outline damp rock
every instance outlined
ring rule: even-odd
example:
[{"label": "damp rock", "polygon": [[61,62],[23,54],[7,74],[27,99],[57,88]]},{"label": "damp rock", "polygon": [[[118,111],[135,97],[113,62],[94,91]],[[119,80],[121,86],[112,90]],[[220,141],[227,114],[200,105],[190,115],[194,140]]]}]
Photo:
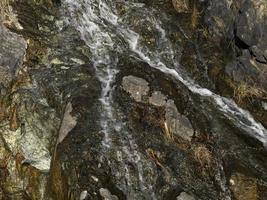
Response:
[{"label": "damp rock", "polygon": [[138,102],[141,102],[144,96],[148,94],[149,90],[149,85],[147,81],[141,78],[130,75],[123,78],[122,85],[123,89],[130,94],[133,99]]},{"label": "damp rock", "polygon": [[166,111],[165,116],[166,124],[168,131],[171,135],[175,135],[180,137],[184,139],[184,140],[191,141],[191,139],[194,134],[194,130],[188,118],[178,112],[176,105],[175,105],[173,100],[168,100],[166,104]]},{"label": "damp rock", "polygon": [[160,107],[165,106],[166,102],[166,96],[164,95],[159,91],[155,91],[155,93],[154,91],[149,99],[149,103],[155,106],[156,106]]}]

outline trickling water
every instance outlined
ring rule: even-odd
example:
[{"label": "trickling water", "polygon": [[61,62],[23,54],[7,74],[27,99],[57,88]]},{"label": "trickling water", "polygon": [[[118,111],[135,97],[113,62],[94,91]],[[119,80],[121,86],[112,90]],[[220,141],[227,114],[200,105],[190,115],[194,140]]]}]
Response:
[{"label": "trickling water", "polygon": [[[126,178],[127,183],[122,183],[121,186],[127,194],[128,199],[135,199],[141,197],[135,196],[135,190],[140,190],[152,199],[156,199],[150,183],[146,183],[143,173],[142,155],[138,152],[138,148],[127,131],[123,129],[124,124],[114,117],[114,111],[112,99],[112,83],[113,83],[117,73],[119,72],[116,68],[118,60],[116,45],[112,37],[116,36],[109,30],[111,26],[118,27],[118,18],[114,13],[112,7],[109,7],[107,2],[99,0],[100,1],[90,1],[76,2],[68,0],[66,2],[70,11],[73,22],[81,34],[82,38],[90,48],[92,55],[92,59],[97,77],[101,83],[102,88],[100,100],[103,109],[100,118],[100,126],[104,135],[103,146],[108,149],[113,148],[117,151],[117,154],[123,153],[123,155],[117,157],[123,157],[123,159],[119,158],[117,159],[121,162],[117,166],[119,170],[117,174],[118,179]],[[132,180],[130,172],[131,170],[127,162],[136,165],[138,176],[138,188],[132,183],[136,180]],[[121,144],[121,150],[119,146],[112,147],[112,141],[111,134],[120,134],[119,140]],[[124,139],[127,134],[128,138]]]},{"label": "trickling water", "polygon": [[110,123],[112,123],[113,119],[113,113],[111,104],[112,100],[112,84],[118,71],[116,68],[117,62],[118,60],[116,51],[114,49],[116,48],[111,35],[105,29],[108,27],[104,24],[107,22],[116,25],[117,23],[117,16],[113,14],[111,10],[105,2],[99,1],[85,1],[83,2],[67,0],[66,3],[68,3],[71,15],[76,20],[73,20],[77,28],[80,32],[82,38],[91,49],[92,56],[92,60],[96,73],[97,77],[101,83],[102,89],[101,94],[100,101],[102,105],[101,120],[100,125],[105,136],[103,142],[104,146],[109,147],[111,144],[111,140],[108,133],[112,132]]},{"label": "trickling water", "polygon": [[[207,98],[211,100],[225,116],[233,121],[238,127],[243,129],[245,133],[256,138],[260,141],[265,144],[267,140],[267,131],[262,125],[254,120],[250,113],[238,107],[233,101],[218,95],[205,88],[202,88],[186,75],[175,58],[175,50],[162,25],[160,19],[156,18],[152,9],[145,8],[143,4],[132,3],[131,1],[123,3],[126,11],[123,15],[119,16],[116,6],[117,1],[94,0],[78,0],[80,1],[65,0],[66,5],[69,9],[72,18],[72,22],[80,32],[82,38],[91,50],[96,75],[101,83],[102,88],[100,100],[102,107],[100,126],[104,135],[103,145],[108,148],[112,148],[116,149],[120,167],[124,168],[124,172],[120,176],[126,178],[129,188],[132,181],[129,168],[126,162],[136,163],[138,172],[139,186],[141,190],[148,193],[152,199],[156,199],[150,183],[145,180],[143,173],[142,154],[138,152],[138,147],[131,136],[126,130],[123,123],[119,119],[115,119],[112,95],[112,85],[118,72],[117,65],[119,56],[122,52],[137,58],[145,62],[151,67],[161,71],[164,75],[173,77],[184,85],[192,92],[199,95],[203,98]],[[159,37],[154,48],[150,47],[143,42],[144,39],[139,31],[148,28],[152,29]],[[119,135],[121,146],[112,147],[112,136]],[[132,15],[143,23],[138,24],[132,23]],[[125,46],[116,41],[123,39],[129,46]],[[139,8],[137,12],[134,8]]]}]

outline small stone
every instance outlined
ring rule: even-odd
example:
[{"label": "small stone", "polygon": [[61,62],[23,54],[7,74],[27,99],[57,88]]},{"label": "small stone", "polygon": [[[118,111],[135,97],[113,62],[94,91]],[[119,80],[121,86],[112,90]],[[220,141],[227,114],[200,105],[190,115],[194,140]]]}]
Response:
[{"label": "small stone", "polygon": [[194,130],[190,122],[187,117],[184,116],[179,113],[175,105],[173,100],[168,100],[166,104],[166,115],[165,113],[166,124],[167,128],[171,135],[175,135],[180,137],[184,139],[184,140],[191,141],[192,137],[194,134]]},{"label": "small stone", "polygon": [[104,188],[101,188],[99,191],[101,196],[102,196],[104,200],[119,200],[117,196],[111,194],[109,190]]},{"label": "small stone", "polygon": [[59,132],[58,141],[57,139],[57,144],[61,143],[72,129],[76,126],[77,122],[77,118],[76,117],[71,115],[72,109],[73,111],[72,104],[69,102],[66,107],[65,110],[65,112],[62,120],[61,125]]},{"label": "small stone", "polygon": [[86,63],[82,60],[77,58],[71,58],[72,61],[76,63],[82,65]]},{"label": "small stone", "polygon": [[265,111],[267,111],[267,103],[266,102],[262,102],[262,106]]},{"label": "small stone", "polygon": [[90,177],[96,182],[100,181],[99,180],[97,177],[93,176]]},{"label": "small stone", "polygon": [[192,196],[184,192],[182,192],[177,198],[177,200],[194,200],[196,199]]},{"label": "small stone", "polygon": [[133,76],[130,75],[123,78],[122,85],[123,89],[130,94],[133,99],[138,102],[142,102],[142,100],[143,96],[147,95],[149,91],[149,85],[147,81],[141,78],[140,78]]},{"label": "small stone", "polygon": [[85,200],[88,194],[89,193],[85,190],[81,192],[79,200]]},{"label": "small stone", "polygon": [[58,65],[64,64],[64,62],[63,62],[57,58],[55,58],[51,60],[51,64]]},{"label": "small stone", "polygon": [[164,95],[159,91],[155,91],[149,99],[149,103],[155,106],[156,106],[160,107],[165,106],[166,102],[166,96]]}]

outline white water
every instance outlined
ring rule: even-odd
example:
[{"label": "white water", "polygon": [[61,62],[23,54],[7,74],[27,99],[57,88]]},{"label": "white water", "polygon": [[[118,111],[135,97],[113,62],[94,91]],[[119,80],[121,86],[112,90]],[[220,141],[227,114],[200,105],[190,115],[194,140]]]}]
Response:
[{"label": "white water", "polygon": [[[119,155],[123,152],[123,159],[121,159],[119,164],[118,169],[122,169],[117,176],[125,178],[127,182],[123,187],[130,191],[128,191],[128,199],[136,198],[134,190],[137,189],[148,195],[153,199],[156,199],[155,195],[151,187],[151,184],[146,182],[143,173],[142,155],[138,151],[138,147],[132,139],[128,132],[123,131],[124,124],[114,117],[114,109],[112,105],[112,83],[113,83],[117,73],[119,72],[116,68],[118,60],[115,43],[114,43],[112,38],[114,35],[108,31],[108,26],[118,26],[118,18],[105,1],[97,0],[87,0],[82,3],[80,2],[70,0],[66,0],[72,19],[72,23],[74,23],[82,38],[90,48],[92,55],[92,63],[93,61],[97,77],[101,83],[102,88],[100,100],[103,109],[100,118],[100,125],[104,134],[103,146],[107,149],[112,148],[112,134],[119,134],[120,136],[121,150],[116,150]],[[131,170],[127,163],[131,163],[136,165],[138,176],[138,182],[139,188],[135,188],[130,172]],[[126,135],[128,138],[124,139]]]},{"label": "white water", "polygon": [[71,16],[74,20],[72,21],[80,32],[82,38],[86,43],[90,47],[92,55],[92,60],[96,73],[96,75],[100,82],[102,87],[100,101],[102,105],[102,108],[100,125],[104,134],[104,139],[103,143],[105,147],[110,147],[111,143],[111,139],[109,134],[112,130],[110,125],[113,120],[113,113],[111,104],[112,100],[112,84],[118,71],[116,67],[118,59],[116,54],[113,50],[115,47],[114,43],[109,33],[105,29],[104,20],[112,24],[117,25],[117,17],[105,3],[101,1],[84,1],[84,8],[81,1],[76,1],[68,0],[65,2],[69,5],[68,7],[70,10]]},{"label": "white water", "polygon": [[[235,121],[236,125],[243,129],[246,133],[262,142],[265,145],[267,141],[267,132],[265,128],[260,123],[256,122],[251,114],[247,111],[237,106],[237,104],[233,101],[224,97],[218,95],[205,88],[201,87],[192,80],[186,75],[182,76],[177,70],[169,68],[159,59],[160,57],[158,53],[154,54],[153,59],[147,55],[143,53],[143,49],[141,49],[145,47],[140,46],[138,42],[139,38],[139,34],[131,30],[123,30],[119,31],[124,35],[127,40],[132,51],[136,53],[141,59],[150,65],[150,66],[159,70],[165,74],[171,76],[175,78],[181,82],[192,92],[200,95],[204,97],[209,97],[217,104],[218,108],[222,111],[224,115],[231,119]],[[179,64],[174,61],[174,66],[176,69],[179,68]],[[161,35],[165,37],[165,34]]]},{"label": "white water", "polygon": [[[117,151],[118,157],[122,157],[120,167],[124,168],[123,176],[127,181],[128,186],[131,186],[133,181],[130,174],[130,169],[126,162],[136,163],[138,173],[139,185],[141,191],[149,193],[152,199],[156,199],[150,184],[146,182],[143,171],[142,155],[138,151],[138,147],[129,133],[125,131],[124,124],[117,120],[114,114],[112,95],[112,85],[119,70],[117,70],[118,56],[122,49],[128,54],[145,62],[151,67],[161,71],[164,75],[169,76],[174,78],[186,86],[191,92],[199,95],[204,98],[209,98],[226,117],[234,121],[235,125],[244,130],[244,133],[256,138],[260,141],[265,144],[267,140],[267,131],[262,125],[254,120],[250,113],[240,108],[231,100],[218,95],[205,88],[201,87],[180,70],[181,66],[175,60],[175,52],[169,39],[159,20],[151,17],[152,9],[146,10],[141,4],[125,3],[125,5],[130,11],[132,7],[139,7],[145,14],[142,22],[147,23],[160,35],[160,40],[156,48],[151,50],[147,45],[143,44],[141,35],[129,24],[126,13],[123,17],[119,17],[115,8],[116,2],[101,0],[82,0],[78,1],[68,0],[64,0],[69,10],[72,18],[72,22],[80,33],[82,38],[90,48],[95,69],[97,77],[101,83],[102,88],[100,100],[102,106],[102,110],[100,120],[100,125],[104,135],[103,146],[108,149],[113,148],[112,137],[116,134],[120,135],[121,149]],[[120,46],[115,42],[118,37],[123,39],[128,45],[128,47]],[[166,54],[171,64],[165,61]],[[140,18],[141,16],[135,16]]]}]

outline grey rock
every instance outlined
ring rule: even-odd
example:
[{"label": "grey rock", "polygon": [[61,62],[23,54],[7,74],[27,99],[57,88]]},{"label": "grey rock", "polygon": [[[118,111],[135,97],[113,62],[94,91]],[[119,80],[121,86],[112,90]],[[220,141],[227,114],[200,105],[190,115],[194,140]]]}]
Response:
[{"label": "grey rock", "polygon": [[250,49],[253,55],[256,59],[257,61],[263,63],[267,63],[267,58],[265,58],[264,53],[263,51],[256,46],[252,46]]},{"label": "grey rock", "polygon": [[235,13],[230,9],[229,1],[223,0],[208,0],[208,5],[207,10],[204,17],[205,21],[205,22],[208,26],[211,33],[216,37],[218,36],[221,37],[229,33],[233,33],[233,26]]},{"label": "grey rock", "polygon": [[0,51],[0,83],[4,83],[4,86],[8,86],[18,71],[23,61],[25,53],[26,53],[26,41],[20,36],[7,30],[6,28],[1,25],[0,26],[0,44],[1,42]]},{"label": "grey rock", "polygon": [[99,190],[101,197],[103,197],[103,200],[118,200],[118,197],[114,195],[112,195],[108,189],[102,188]]},{"label": "grey rock", "polygon": [[149,85],[147,81],[141,78],[140,78],[133,76],[129,75],[131,76],[124,77],[122,82],[122,86],[125,91],[129,93],[130,93],[131,96],[135,101],[140,102],[142,101],[143,96],[147,95],[149,91]]},{"label": "grey rock", "polygon": [[156,92],[153,92],[151,97],[149,99],[149,103],[155,106],[162,107],[160,106],[165,106],[166,102],[166,96],[164,95],[159,91],[154,91]]},{"label": "grey rock", "polygon": [[242,11],[241,12],[238,16],[236,20],[236,36],[243,42],[247,45],[250,46],[256,45],[257,43],[258,38],[261,37],[261,32],[260,28],[259,23],[254,23],[257,22],[257,16],[255,11],[250,1],[246,1],[243,5]]},{"label": "grey rock", "polygon": [[192,196],[184,192],[182,192],[177,198],[177,200],[194,200],[196,199]]},{"label": "grey rock", "polygon": [[187,117],[184,116],[179,113],[175,105],[173,100],[168,100],[166,106],[166,112],[165,116],[166,122],[168,129],[169,132],[173,135],[179,136],[185,140],[191,141],[191,139],[194,134],[194,130],[190,122]]},{"label": "grey rock", "polygon": [[266,102],[262,102],[262,106],[265,111],[267,111],[267,103]]},{"label": "grey rock", "polygon": [[242,50],[242,55],[236,58],[236,60],[228,64],[225,68],[225,73],[229,76],[235,81],[238,82],[245,81],[251,78],[256,78],[258,75],[258,71],[259,67],[257,67],[257,63],[253,61],[250,54],[248,50],[244,50],[243,52]]},{"label": "grey rock", "polygon": [[73,111],[72,104],[69,102],[66,106],[64,115],[62,120],[61,125],[59,132],[58,141],[57,139],[57,144],[61,143],[71,130],[75,127],[77,123],[77,119],[76,117],[71,115],[72,109]]},{"label": "grey rock", "polygon": [[81,192],[79,200],[85,200],[88,195],[88,192],[85,190]]}]

